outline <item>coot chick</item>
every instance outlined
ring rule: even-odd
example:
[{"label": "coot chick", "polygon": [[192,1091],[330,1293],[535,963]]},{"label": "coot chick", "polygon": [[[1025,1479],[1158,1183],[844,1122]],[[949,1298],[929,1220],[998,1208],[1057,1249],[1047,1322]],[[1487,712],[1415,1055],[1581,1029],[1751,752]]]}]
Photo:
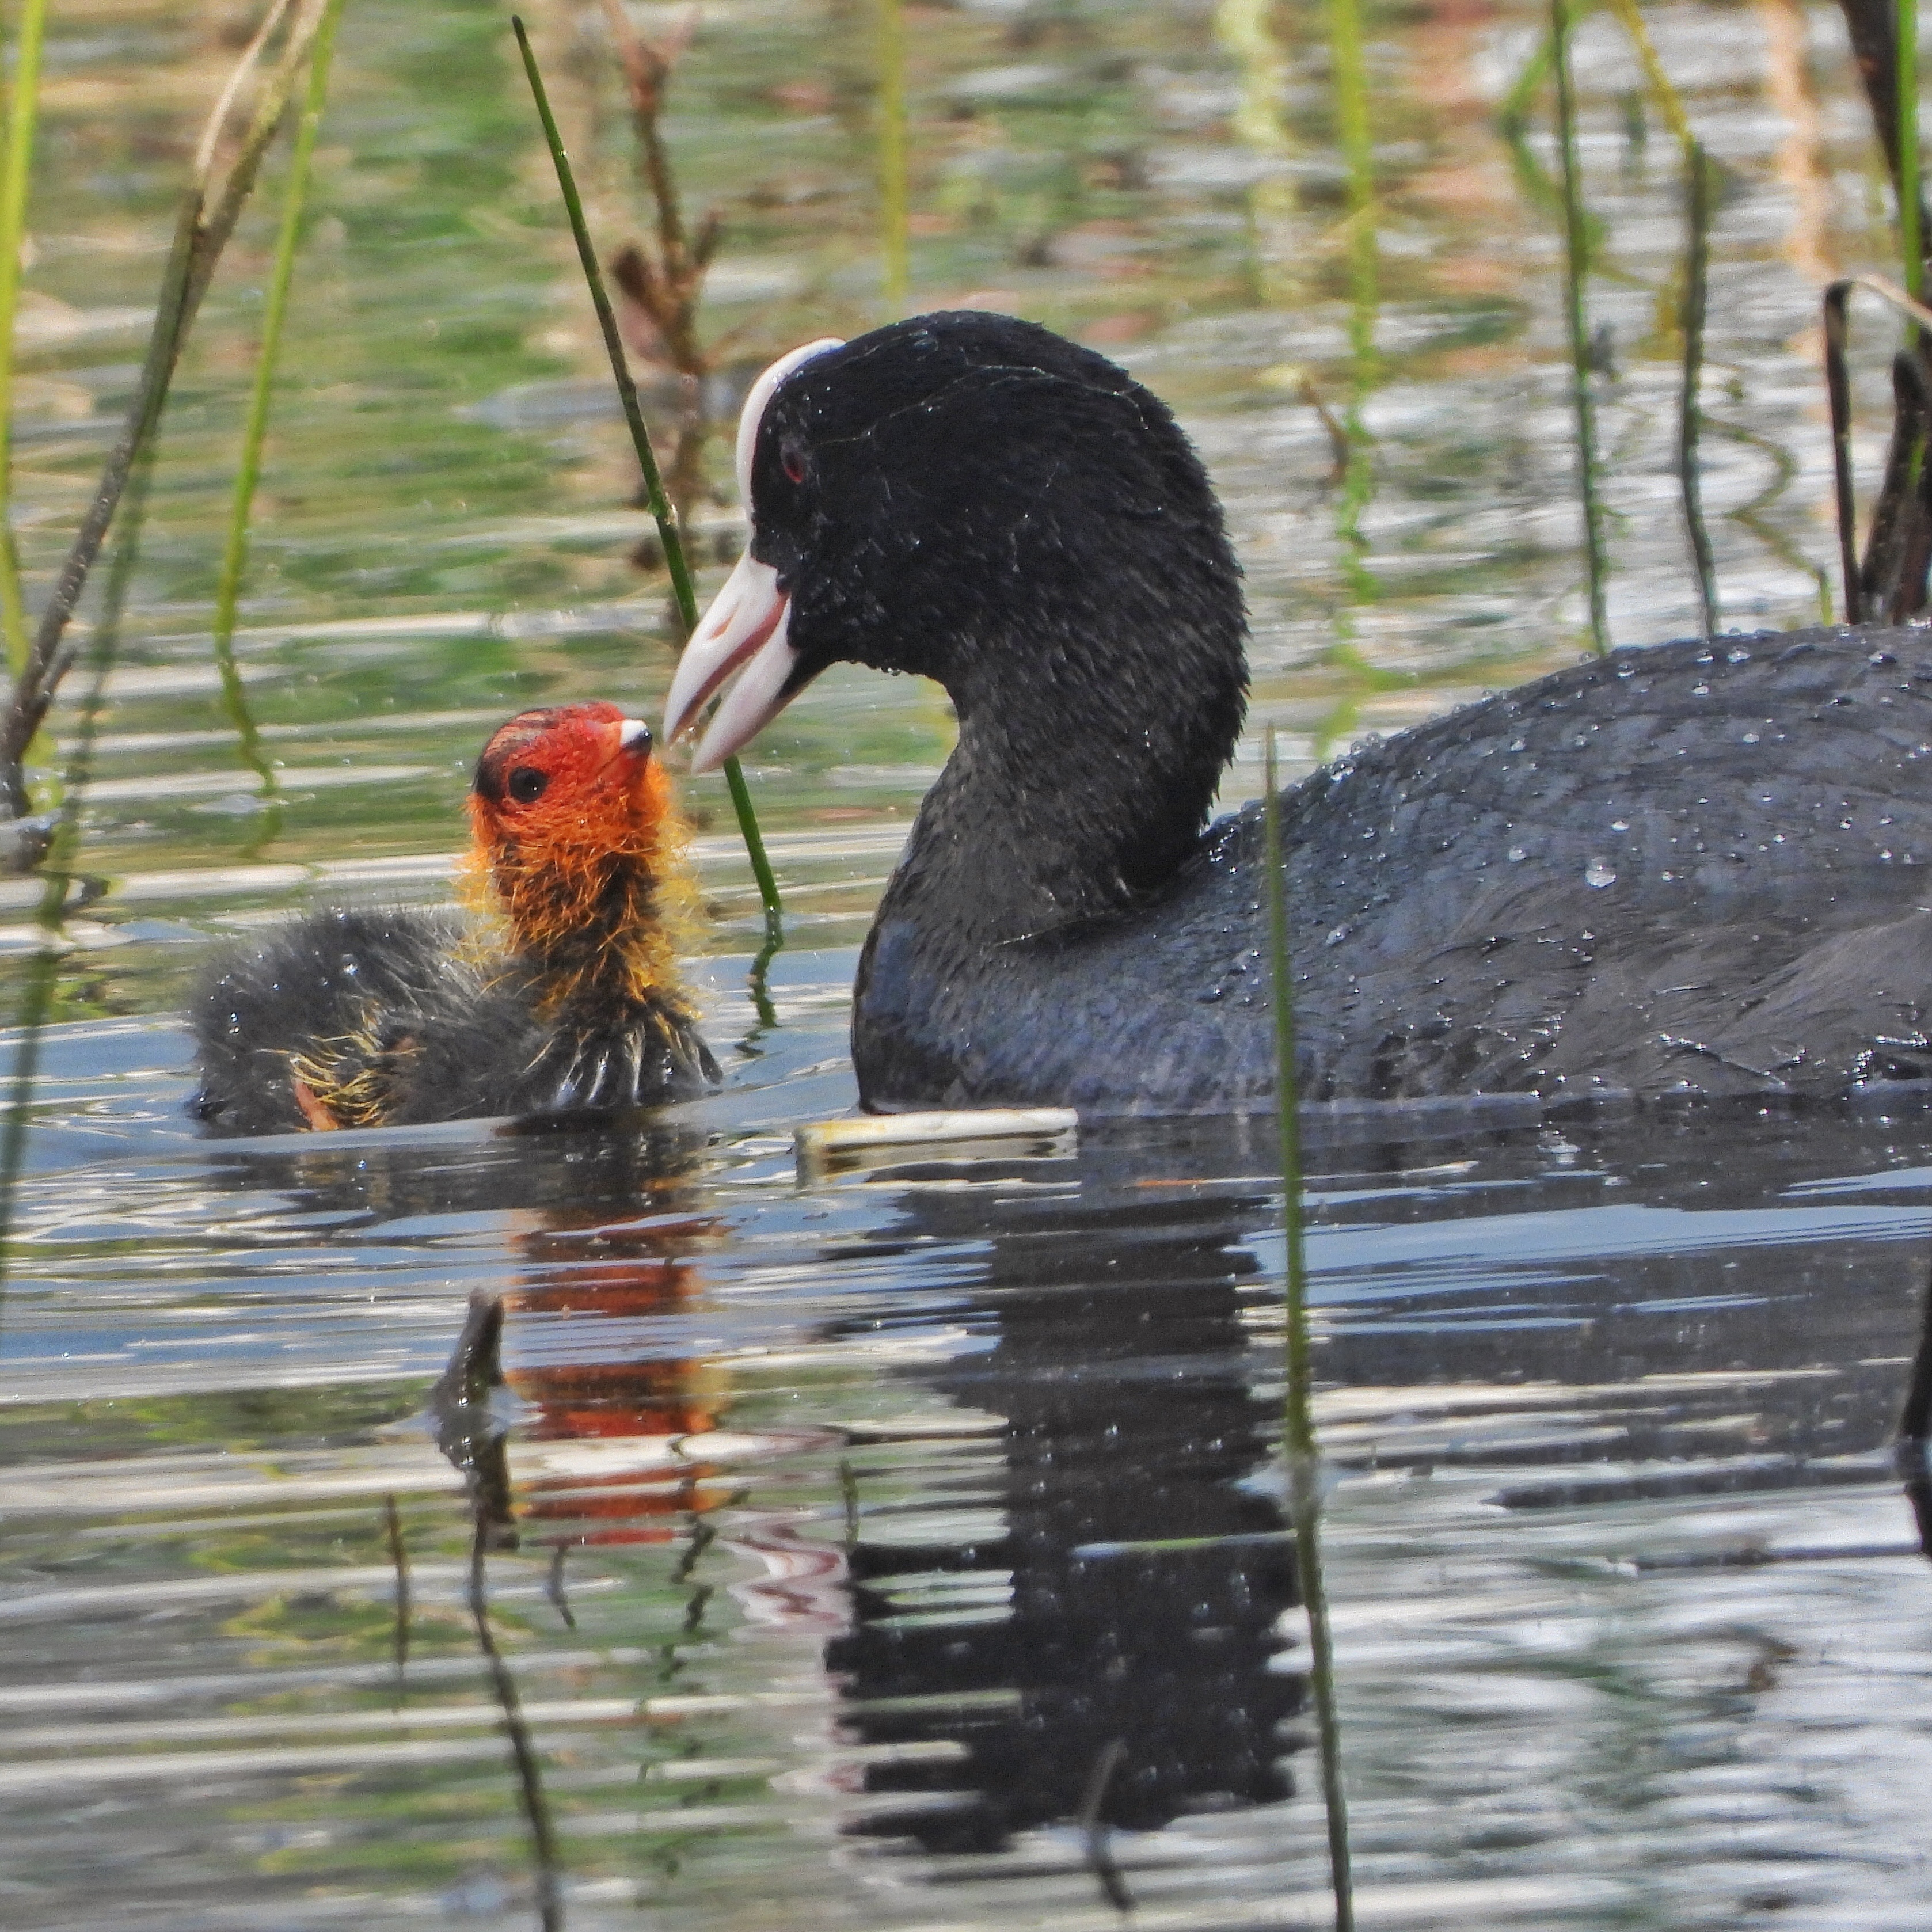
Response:
[{"label": "coot chick", "polygon": [[303,918],[218,966],[200,991],[192,1014],[202,1084],[192,1109],[220,1133],[248,1134],[416,1123],[478,1116],[656,1103],[699,1094],[720,1078],[674,968],[677,916],[691,892],[682,856],[686,838],[644,724],[602,703],[524,711],[497,729],[482,752],[469,802],[473,849],[467,862],[469,911],[328,910]]},{"label": "coot chick", "polygon": [[[751,546],[690,644],[672,687],[665,727],[674,737],[736,670],[698,753],[701,769],[742,746],[821,669],[841,659],[936,678],[957,710],[958,744],[927,796],[866,946],[856,986],[853,1052],[868,1107],[1054,1102],[1101,1112],[1262,1112],[1273,1103],[1258,806],[1205,825],[1245,710],[1245,622],[1239,574],[1203,466],[1162,402],[1101,356],[1009,317],[949,313],[897,322],[845,344],[814,344],[775,364],[747,399],[737,444]],[[1840,1094],[1865,1078],[1932,1072],[1924,1012],[1932,998],[1932,644],[1923,632],[1820,630],[1618,650],[1351,753],[1284,794],[1303,1096],[1396,1097],[1498,1090]]]}]

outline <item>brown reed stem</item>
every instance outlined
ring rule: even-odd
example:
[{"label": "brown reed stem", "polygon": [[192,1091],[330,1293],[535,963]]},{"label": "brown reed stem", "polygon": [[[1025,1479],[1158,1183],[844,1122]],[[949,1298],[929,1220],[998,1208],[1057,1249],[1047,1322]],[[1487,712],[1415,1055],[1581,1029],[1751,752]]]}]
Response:
[{"label": "brown reed stem", "polygon": [[[179,356],[218,263],[251,192],[266,149],[278,130],[324,16],[327,0],[276,0],[226,85],[204,130],[179,212],[153,330],[126,424],[108,459],[16,684],[0,746],[0,809],[17,818],[27,810],[25,757],[76,655],[64,636],[139,457],[154,437]],[[213,179],[214,157],[232,110],[274,33],[286,27],[280,58],[257,90],[254,106],[225,176],[217,188]]]}]

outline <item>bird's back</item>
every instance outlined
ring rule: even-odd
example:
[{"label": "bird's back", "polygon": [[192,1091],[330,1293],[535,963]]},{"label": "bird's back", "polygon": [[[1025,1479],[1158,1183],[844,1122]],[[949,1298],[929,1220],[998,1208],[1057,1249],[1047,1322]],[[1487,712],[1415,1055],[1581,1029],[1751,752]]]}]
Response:
[{"label": "bird's back", "polygon": [[694,1096],[716,1084],[720,1076],[688,1004],[674,991],[598,1010],[550,1011],[542,982],[495,950],[453,911],[333,910],[310,914],[216,964],[199,990],[190,1011],[201,1082],[192,1109],[218,1133],[291,1132],[317,1126],[394,1125],[536,1112],[650,1104]]},{"label": "bird's back", "polygon": [[[1616,1089],[1836,1093],[1871,1072],[1912,1076],[1932,1062],[1920,1025],[1932,990],[1932,912],[1922,909],[1932,850],[1932,635],[1906,631],[1816,630],[1618,651],[1359,749],[1283,795],[1303,1097]],[[1272,1044],[1262,901],[1260,807],[1254,805],[1216,825],[1163,898],[1102,928],[952,963],[950,988],[936,992],[941,963],[882,925],[868,964],[878,1028],[861,1011],[856,1034],[869,1098],[896,1105],[950,1053],[952,1100],[1066,1099],[1099,1112],[1247,1111],[1272,1105]],[[919,1028],[920,1000],[943,1015],[946,1038]]]}]

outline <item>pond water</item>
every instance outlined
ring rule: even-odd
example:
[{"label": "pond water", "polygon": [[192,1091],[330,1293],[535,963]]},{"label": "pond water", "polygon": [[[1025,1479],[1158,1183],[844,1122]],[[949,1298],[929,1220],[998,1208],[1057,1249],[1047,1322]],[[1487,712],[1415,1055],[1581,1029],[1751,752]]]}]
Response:
[{"label": "pond water", "polygon": [[[185,989],[210,944],[298,906],[446,896],[467,771],[488,726],[523,704],[609,695],[655,716],[673,655],[665,586],[632,554],[646,521],[502,16],[456,0],[349,0],[236,647],[272,775],[251,770],[209,656],[209,613],[280,175],[218,280],[170,408],[34,1092],[0,1305],[0,1924],[1272,1927],[1328,1923],[1324,1827],[1297,1601],[1276,1474],[1283,1326],[1280,1194],[1267,1133],[1210,1123],[1088,1132],[974,1157],[904,1156],[801,1176],[792,1130],[854,1104],[844,1010],[858,940],[950,731],[943,700],[858,672],[830,675],[752,748],[749,774],[784,892],[789,942],[762,1016],[746,987],[758,919],[716,780],[688,784],[706,891],[706,956],[692,964],[729,1082],[720,1095],[613,1131],[496,1125],[211,1144],[184,1113]],[[1528,1102],[1318,1111],[1309,1124],[1318,1426],[1334,1483],[1324,1525],[1360,1915],[1364,1924],[1932,1928],[1923,1795],[1932,1750],[1932,1591],[1888,1447],[1921,1335],[1932,1258],[1932,1115],[1546,1113]],[[1302,767],[1367,731],[1570,659],[1586,641],[1545,100],[1513,155],[1496,118],[1544,11],[1526,2],[1370,9],[1371,184],[1340,154],[1328,10],[1003,0],[909,10],[913,282],[920,307],[969,302],[1028,313],[1117,355],[1170,398],[1209,462],[1248,573],[1256,690],[1228,788],[1255,790],[1272,723]],[[1831,596],[1828,448],[1817,370],[1816,286],[1890,257],[1885,192],[1834,8],[1706,4],[1647,10],[1664,67],[1725,173],[1714,230],[1705,498],[1726,622],[1811,621]],[[245,20],[160,0],[56,9],[23,310],[15,512],[32,603],[44,596],[132,385],[177,187]],[[706,5],[665,130],[692,202],[726,224],[705,311],[728,415],[747,376],[806,337],[884,314],[869,103],[873,8],[857,1]],[[1589,295],[1610,514],[1610,625],[1620,644],[1692,628],[1697,608],[1672,466],[1684,240],[1677,150],[1610,15],[1580,31],[1582,156],[1601,229]],[[627,124],[593,5],[532,9],[538,52],[611,244],[642,230]],[[1860,459],[1882,452],[1887,323],[1863,323]],[[0,880],[7,984],[26,984],[38,886]],[[739,541],[730,495],[693,506],[710,586]]]}]

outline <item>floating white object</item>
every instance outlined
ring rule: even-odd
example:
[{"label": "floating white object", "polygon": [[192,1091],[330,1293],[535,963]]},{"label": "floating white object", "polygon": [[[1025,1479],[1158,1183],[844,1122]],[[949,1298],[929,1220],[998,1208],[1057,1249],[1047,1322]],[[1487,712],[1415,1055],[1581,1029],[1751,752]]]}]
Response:
[{"label": "floating white object", "polygon": [[808,1124],[796,1130],[795,1142],[799,1165],[804,1172],[818,1171],[842,1159],[852,1159],[873,1151],[970,1142],[1055,1140],[1077,1133],[1079,1115],[1072,1108],[1037,1108],[940,1111],[838,1118]]}]

